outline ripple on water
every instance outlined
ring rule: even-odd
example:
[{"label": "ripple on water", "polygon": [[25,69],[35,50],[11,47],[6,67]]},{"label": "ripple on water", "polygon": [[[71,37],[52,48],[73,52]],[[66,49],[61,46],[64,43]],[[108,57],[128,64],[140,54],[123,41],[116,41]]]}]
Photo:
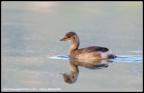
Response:
[{"label": "ripple on water", "polygon": [[[140,55],[116,55],[118,56],[114,59],[111,59],[111,61],[116,62],[142,62],[142,56]],[[48,58],[55,59],[61,59],[68,60],[68,55],[64,54],[60,55],[54,56],[52,56]]]}]

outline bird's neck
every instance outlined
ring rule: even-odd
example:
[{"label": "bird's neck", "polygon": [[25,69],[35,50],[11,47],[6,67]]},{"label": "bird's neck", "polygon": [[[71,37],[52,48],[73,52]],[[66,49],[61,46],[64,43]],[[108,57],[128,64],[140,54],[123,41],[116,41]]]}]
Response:
[{"label": "bird's neck", "polygon": [[79,73],[79,71],[78,66],[73,63],[74,62],[69,62],[70,70],[71,73],[75,74]]},{"label": "bird's neck", "polygon": [[73,52],[72,51],[78,50],[78,48],[80,44],[79,38],[77,36],[76,39],[70,41],[70,42],[69,55]]}]

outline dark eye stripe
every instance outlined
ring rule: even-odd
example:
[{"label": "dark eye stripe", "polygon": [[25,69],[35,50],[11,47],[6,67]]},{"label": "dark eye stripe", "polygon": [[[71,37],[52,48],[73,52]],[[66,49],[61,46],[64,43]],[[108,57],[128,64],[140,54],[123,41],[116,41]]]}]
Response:
[{"label": "dark eye stripe", "polygon": [[68,34],[67,36],[68,38],[74,35],[71,34]]},{"label": "dark eye stripe", "polygon": [[68,35],[67,37],[70,38],[72,36]]}]

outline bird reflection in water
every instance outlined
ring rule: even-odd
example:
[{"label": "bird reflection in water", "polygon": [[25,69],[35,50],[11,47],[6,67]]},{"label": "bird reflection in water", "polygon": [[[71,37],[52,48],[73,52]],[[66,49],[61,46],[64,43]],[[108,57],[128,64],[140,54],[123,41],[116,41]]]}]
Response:
[{"label": "bird reflection in water", "polygon": [[87,59],[89,60],[84,60],[72,58],[69,57],[69,62],[70,72],[67,72],[62,74],[63,76],[64,81],[67,83],[71,84],[76,82],[78,78],[79,72],[78,66],[79,66],[91,69],[100,69],[108,67],[108,62],[110,62],[106,59],[100,60],[93,60]]}]

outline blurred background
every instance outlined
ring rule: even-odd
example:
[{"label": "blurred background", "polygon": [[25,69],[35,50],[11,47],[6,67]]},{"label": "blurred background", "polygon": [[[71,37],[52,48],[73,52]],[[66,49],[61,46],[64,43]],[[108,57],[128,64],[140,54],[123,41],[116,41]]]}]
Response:
[{"label": "blurred background", "polygon": [[[1,4],[1,20],[1,34],[2,48],[1,46],[2,54],[2,88],[19,87],[32,87],[30,86],[39,87],[60,87],[64,90],[71,91],[76,90],[81,91],[85,90],[86,86],[82,83],[85,81],[89,82],[81,77],[82,82],[78,82],[76,86],[80,86],[79,90],[76,87],[72,86],[67,87],[64,83],[62,77],[58,74],[54,74],[61,72],[69,71],[68,62],[61,60],[53,60],[47,58],[50,56],[60,55],[63,54],[67,54],[69,46],[69,44],[65,42],[60,42],[60,40],[67,32],[72,31],[76,32],[80,39],[80,48],[95,45],[100,46],[104,46],[109,48],[117,55],[142,55],[143,45],[142,41],[143,27],[143,13],[142,11],[143,3],[139,1],[130,1],[120,2],[108,1],[110,2],[102,1],[68,1],[59,1],[51,2],[53,1],[42,2],[20,1],[22,2],[14,1],[2,1]],[[94,83],[95,79],[94,78],[89,81],[91,88],[87,89],[90,91],[98,91],[117,90],[115,91],[124,90],[128,91],[131,90],[142,90],[142,67],[141,63],[131,63],[132,67],[134,67],[134,70],[130,70],[126,73],[121,72],[118,64],[114,69],[124,74],[122,81],[121,78],[114,80],[114,84],[109,83],[100,85],[100,82]],[[80,76],[86,77],[86,76],[97,72],[95,71],[87,74],[87,70],[83,69],[81,71],[86,72]],[[126,63],[116,63],[119,64],[123,64],[122,68],[126,70],[131,67]],[[107,77],[107,81],[108,80],[117,75],[108,75],[111,77]],[[99,72],[98,76],[100,76],[98,79],[102,82],[101,76]],[[119,83],[124,86],[114,86]],[[54,83],[61,80],[57,85]],[[113,70],[110,69],[109,73],[112,73]],[[123,85],[124,81],[129,81]],[[132,80],[137,77],[136,81]],[[98,89],[94,87],[96,85]],[[137,75],[134,74],[137,73]],[[130,78],[133,77],[133,79]]]}]

